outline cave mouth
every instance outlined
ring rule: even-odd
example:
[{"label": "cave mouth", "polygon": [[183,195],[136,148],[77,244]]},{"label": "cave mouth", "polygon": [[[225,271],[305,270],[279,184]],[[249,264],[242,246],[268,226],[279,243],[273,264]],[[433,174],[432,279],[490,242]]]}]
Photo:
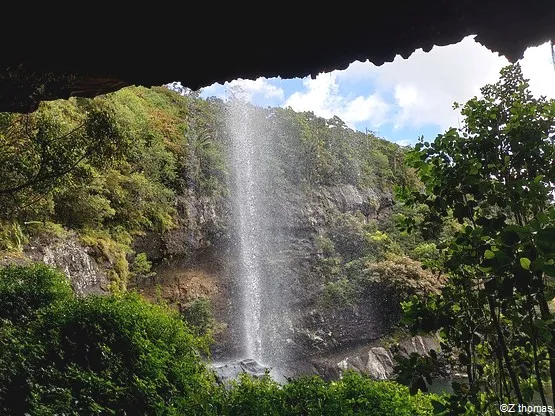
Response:
[{"label": "cave mouth", "polygon": [[[216,8],[209,4],[175,5],[170,11],[151,5],[148,10],[127,10],[124,16],[101,8],[73,15],[67,9],[57,15],[49,4],[49,19],[44,19],[39,11],[34,15],[13,13],[2,29],[7,41],[0,62],[0,111],[32,112],[40,101],[76,96],[91,97],[117,90],[127,85],[156,86],[178,80],[193,90],[218,82],[265,77],[296,78],[346,68],[351,62],[368,60],[378,66],[393,61],[396,55],[406,58],[419,48],[429,52],[433,47],[457,43],[466,36],[476,34],[476,40],[489,49],[499,53],[512,62],[520,58],[527,47],[542,44],[555,36],[552,23],[555,19],[555,7],[545,2],[530,2],[494,0],[485,3],[474,0],[451,2],[433,0],[422,4],[407,0],[374,3],[369,14],[344,6],[323,7],[317,10],[309,6],[281,7],[269,5],[270,12],[253,19],[251,13],[238,7]],[[76,40],[75,44],[63,41],[69,36]],[[167,19],[156,28],[157,19]],[[20,33],[26,33],[32,36],[13,36]]]}]

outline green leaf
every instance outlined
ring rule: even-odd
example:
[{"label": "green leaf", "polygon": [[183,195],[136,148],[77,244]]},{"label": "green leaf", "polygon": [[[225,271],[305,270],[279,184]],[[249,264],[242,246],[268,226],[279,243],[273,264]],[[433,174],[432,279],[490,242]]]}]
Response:
[{"label": "green leaf", "polygon": [[530,269],[532,271],[536,271],[540,270],[544,267],[545,261],[543,258],[539,258],[531,262]]},{"label": "green leaf", "polygon": [[538,245],[544,252],[550,253],[555,251],[555,227],[551,227],[538,231],[536,238]]},{"label": "green leaf", "polygon": [[542,212],[541,212],[536,215],[536,219],[542,224],[548,224],[550,220],[548,215]]},{"label": "green leaf", "polygon": [[503,231],[500,236],[500,238],[503,243],[508,246],[512,246],[520,242],[520,237],[518,233],[514,231]]},{"label": "green leaf", "polygon": [[553,277],[555,277],[555,265],[544,265],[543,269],[545,274],[548,276]]},{"label": "green leaf", "polygon": [[522,257],[524,258],[520,258],[520,264],[523,269],[528,270],[530,269],[531,262],[528,258]]},{"label": "green leaf", "polygon": [[484,257],[487,259],[493,259],[495,257],[495,253],[494,252],[490,250],[486,250],[484,254]]}]

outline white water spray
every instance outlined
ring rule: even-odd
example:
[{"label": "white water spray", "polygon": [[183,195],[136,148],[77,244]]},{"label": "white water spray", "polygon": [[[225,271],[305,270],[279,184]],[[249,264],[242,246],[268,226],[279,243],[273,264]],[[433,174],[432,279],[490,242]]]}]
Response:
[{"label": "white water spray", "polygon": [[261,214],[260,175],[256,166],[259,159],[258,150],[262,137],[257,137],[253,129],[254,122],[245,103],[235,102],[230,104],[228,111],[227,124],[232,143],[232,164],[235,176],[233,194],[236,223],[236,231],[239,239],[240,273],[243,309],[244,329],[246,356],[260,362],[263,358],[262,350],[261,303],[261,251],[263,243],[263,232],[262,223],[264,219]]}]

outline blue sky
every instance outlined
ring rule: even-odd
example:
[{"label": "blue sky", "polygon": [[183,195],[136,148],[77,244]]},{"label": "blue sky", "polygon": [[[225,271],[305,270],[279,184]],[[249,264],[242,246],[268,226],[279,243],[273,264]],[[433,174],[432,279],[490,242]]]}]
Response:
[{"label": "blue sky", "polygon": [[[353,129],[373,131],[382,137],[403,145],[415,143],[420,135],[430,140],[451,126],[458,127],[461,116],[451,107],[454,102],[463,103],[479,93],[479,88],[498,79],[499,71],[509,61],[474,41],[474,37],[470,36],[456,44],[442,47],[435,47],[428,53],[418,50],[405,60],[398,56],[391,62],[378,67],[368,62],[354,62],[345,70],[319,74],[314,79],[307,78],[283,79],[277,78],[249,80],[234,80],[223,85],[215,84],[201,89],[201,97],[216,96],[225,100],[233,91],[255,105],[290,107],[298,111],[312,111],[317,115],[327,118],[337,115]],[[527,49],[521,62],[525,77],[529,78],[533,94],[555,98],[555,69],[552,59],[550,44],[546,44]]]}]

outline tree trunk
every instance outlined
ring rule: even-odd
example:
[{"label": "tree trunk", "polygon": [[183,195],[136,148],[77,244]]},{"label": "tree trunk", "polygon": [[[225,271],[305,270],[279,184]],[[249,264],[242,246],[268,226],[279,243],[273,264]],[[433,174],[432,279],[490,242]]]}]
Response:
[{"label": "tree trunk", "polygon": [[[555,408],[555,332],[552,328],[551,333],[552,337],[548,347],[549,362],[549,366],[551,383],[553,399],[553,405]],[[540,308],[541,316],[543,320],[549,320],[553,318],[552,314],[549,310],[549,307],[544,295],[543,288],[538,292],[538,299]]]},{"label": "tree trunk", "polygon": [[488,300],[490,311],[490,315],[495,327],[501,350],[509,376],[513,385],[514,391],[519,403],[525,405],[522,395],[516,374],[511,363],[504,337],[498,320],[495,311],[495,304],[493,298],[490,296],[488,296]]}]

